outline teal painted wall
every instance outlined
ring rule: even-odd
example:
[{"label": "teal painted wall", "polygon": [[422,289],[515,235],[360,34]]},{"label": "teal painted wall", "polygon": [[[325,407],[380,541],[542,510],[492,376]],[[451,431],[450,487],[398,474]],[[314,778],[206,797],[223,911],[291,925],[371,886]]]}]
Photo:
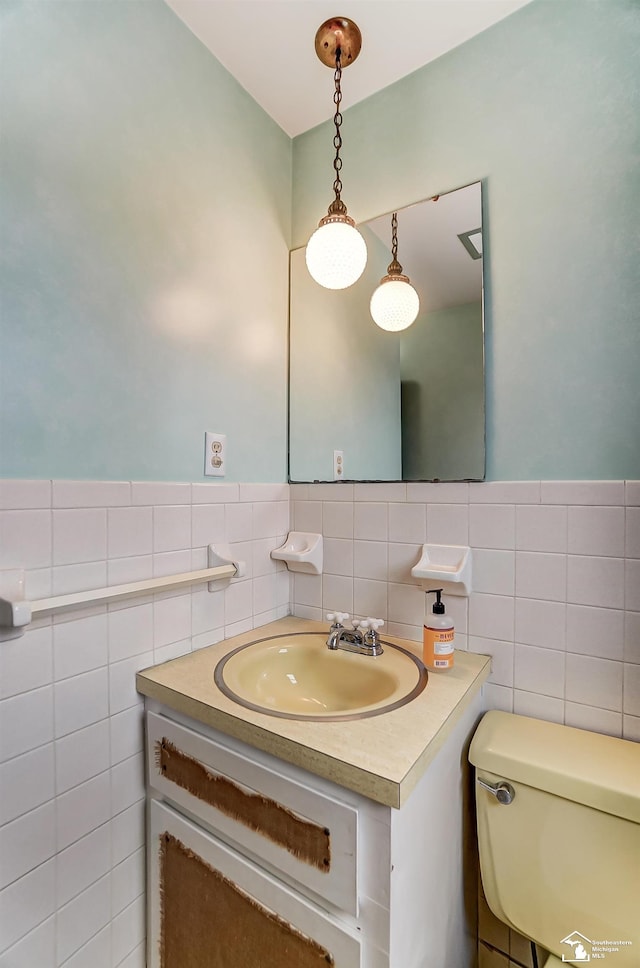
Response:
[{"label": "teal painted wall", "polygon": [[167,480],[203,480],[205,430],[228,434],[228,481],[285,481],[288,261],[291,210],[291,142],[161,1],[57,2],[3,2],[1,47],[2,125],[2,241],[0,379],[0,477]]},{"label": "teal painted wall", "polygon": [[[291,209],[291,142],[160,1],[4,3],[1,11],[2,164],[0,351],[0,476],[201,480],[204,430],[229,434],[229,480],[278,481],[285,479],[287,263]],[[638,272],[640,6],[636,0],[536,0],[514,15],[397,84],[345,112],[343,183],[349,210],[360,221],[482,177],[485,191],[487,375],[487,475],[489,479],[640,477],[640,276]],[[331,132],[329,123],[293,141],[293,246],[302,245],[327,206],[331,180]],[[348,72],[344,79],[344,105],[348,106]]]},{"label": "teal painted wall", "polygon": [[369,305],[372,291],[377,287],[390,259],[389,250],[370,229],[362,227],[368,253],[367,265],[358,282],[345,290],[326,290],[313,280],[306,267],[304,247],[291,252],[290,340],[290,477],[292,481],[333,481],[333,450],[344,451],[344,479],[367,480],[400,480],[402,475],[401,452],[400,340],[397,334],[384,332],[372,322]]},{"label": "teal painted wall", "polygon": [[[608,479],[640,477],[640,281],[639,260],[640,162],[640,2],[634,0],[536,0],[489,30],[359,105],[349,108],[349,72],[343,77],[343,198],[358,221],[479,179],[483,179],[486,294],[487,418],[487,479]],[[331,182],[331,130],[329,122],[294,140],[294,245],[301,245],[326,209]]]},{"label": "teal painted wall", "polygon": [[401,334],[400,349],[400,368],[402,383],[402,479],[407,480],[483,480],[485,472],[483,350],[483,311],[481,301],[452,307],[419,315],[414,324]]}]

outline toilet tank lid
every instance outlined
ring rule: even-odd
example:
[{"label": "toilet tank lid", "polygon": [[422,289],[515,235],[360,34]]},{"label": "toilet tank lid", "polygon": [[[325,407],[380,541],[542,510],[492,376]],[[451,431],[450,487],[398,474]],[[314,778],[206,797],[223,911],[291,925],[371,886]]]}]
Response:
[{"label": "toilet tank lid", "polygon": [[640,744],[596,733],[495,710],[485,714],[473,738],[469,752],[469,759],[474,766],[503,778],[519,782],[632,821],[640,824]]}]

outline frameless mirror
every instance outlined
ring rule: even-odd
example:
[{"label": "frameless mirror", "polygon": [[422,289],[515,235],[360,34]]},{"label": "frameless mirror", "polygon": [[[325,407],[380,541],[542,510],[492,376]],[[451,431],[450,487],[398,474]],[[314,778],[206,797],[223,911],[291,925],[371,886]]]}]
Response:
[{"label": "frameless mirror", "polygon": [[[306,269],[304,248],[292,251],[290,261],[289,481],[296,482],[347,480],[358,481],[483,480],[485,471],[485,424],[481,188],[480,182],[398,210],[398,259],[420,297],[420,313],[411,327],[399,333],[385,332],[375,324],[370,314],[369,301],[391,261],[391,213],[359,225],[368,247],[368,265],[358,282],[347,290],[330,291],[315,283]],[[342,452],[342,475],[335,473],[334,451]]]}]

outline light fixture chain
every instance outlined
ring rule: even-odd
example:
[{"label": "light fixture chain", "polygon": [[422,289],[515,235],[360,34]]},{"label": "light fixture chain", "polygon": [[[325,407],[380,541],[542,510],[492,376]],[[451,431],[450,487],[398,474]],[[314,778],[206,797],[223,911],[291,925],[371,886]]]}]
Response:
[{"label": "light fixture chain", "polygon": [[392,254],[392,260],[387,269],[388,276],[398,277],[403,276],[403,267],[398,261],[397,257],[398,247],[398,237],[397,233],[398,225],[397,211],[392,214],[391,224],[392,230],[392,244],[391,248]]},{"label": "light fixture chain", "polygon": [[342,164],[342,160],[340,156],[340,150],[342,146],[341,128],[342,120],[342,115],[340,109],[342,96],[341,89],[341,76],[342,72],[341,61],[341,50],[338,46],[336,49],[336,67],[334,75],[335,90],[333,98],[336,109],[334,116],[335,133],[333,142],[336,150],[336,154],[333,162],[333,166],[336,174],[333,187],[335,193],[336,201],[340,201],[342,186],[340,175]]}]

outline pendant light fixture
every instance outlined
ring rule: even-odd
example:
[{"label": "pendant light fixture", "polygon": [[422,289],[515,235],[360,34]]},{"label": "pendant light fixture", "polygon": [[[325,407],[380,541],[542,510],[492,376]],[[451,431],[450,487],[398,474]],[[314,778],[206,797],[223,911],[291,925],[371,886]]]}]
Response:
[{"label": "pendant light fixture", "polygon": [[387,274],[381,280],[370,301],[370,312],[375,323],[384,330],[396,332],[406,329],[415,321],[419,311],[419,297],[408,276],[403,274],[403,268],[397,260],[398,241],[397,236],[397,212],[392,215],[392,260],[387,269]]},{"label": "pendant light fixture", "polygon": [[333,164],[335,175],[333,186],[335,197],[328,209],[328,214],[321,219],[318,227],[309,240],[306,250],[306,263],[311,276],[323,287],[335,290],[347,288],[357,281],[364,270],[367,259],[366,243],[356,228],[354,220],[347,214],[347,208],[341,197],[342,187],[341,177],[342,161],[340,150],[342,146],[341,81],[342,69],[355,61],[361,49],[361,33],[355,22],[342,18],[332,18],[321,25],[316,34],[315,41],[316,54],[324,65],[334,68],[334,118],[335,132],[333,143],[336,151]]}]

